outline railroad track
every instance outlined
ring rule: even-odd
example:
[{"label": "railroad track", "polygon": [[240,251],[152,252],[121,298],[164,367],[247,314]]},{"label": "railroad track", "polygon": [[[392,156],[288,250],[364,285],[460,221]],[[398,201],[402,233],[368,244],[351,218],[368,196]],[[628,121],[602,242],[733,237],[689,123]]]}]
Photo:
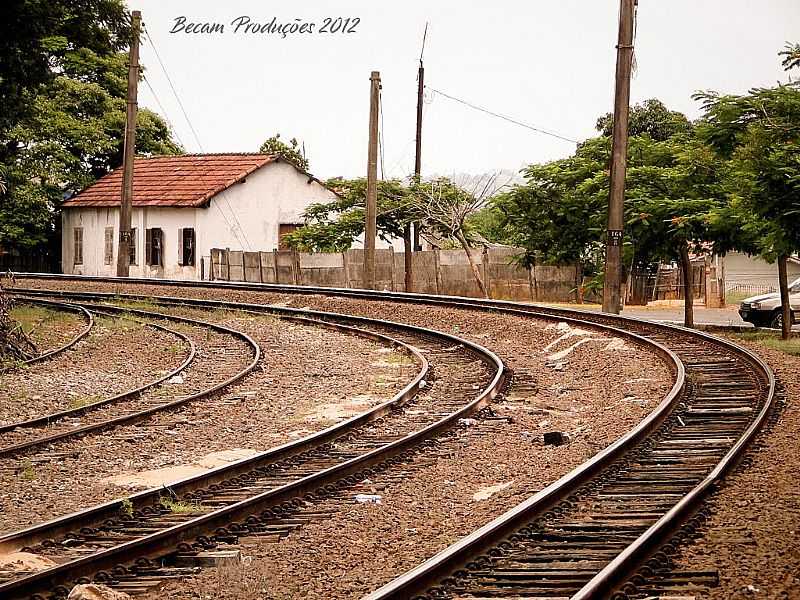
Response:
[{"label": "railroad track", "polygon": [[[46,351],[35,357],[22,361],[23,365],[28,366],[51,359],[69,350],[89,334],[93,328],[95,323],[92,315],[84,309],[78,306],[68,303],[38,299],[32,299],[29,303],[42,305],[57,310],[73,312],[77,313],[86,321],[86,325],[74,336],[69,340],[60,346]],[[0,369],[1,372],[9,370],[9,368]]]},{"label": "railroad track", "polygon": [[[377,470],[384,470],[438,433],[454,427],[459,419],[480,410],[497,394],[504,379],[503,363],[486,349],[451,335],[383,321],[317,313],[327,326],[350,330],[400,347],[415,357],[422,367],[416,378],[390,401],[363,414],[311,436],[193,478],[171,484],[168,491],[152,490],[0,538],[0,553],[28,548],[59,563],[55,568],[19,576],[0,584],[0,597],[25,597],[42,591],[63,597],[70,583],[88,575],[107,581],[120,590],[136,592],[183,571],[179,565],[211,546],[218,548],[239,535],[287,535],[303,519],[324,517],[305,510],[301,516],[295,514],[313,498],[322,499],[358,483]],[[142,560],[166,555],[172,558],[167,569]],[[310,312],[286,311],[282,317],[308,322]],[[342,322],[359,323],[357,328]],[[173,510],[179,502],[182,510]]]},{"label": "railroad track", "polygon": [[633,598],[698,591],[714,584],[714,573],[676,573],[669,556],[703,518],[702,499],[737,461],[768,416],[774,396],[776,380],[767,366],[757,357],[736,345],[697,332],[625,318],[493,301],[346,290],[244,284],[221,286],[217,288],[287,294],[325,294],[380,301],[410,302],[556,318],[577,318],[608,326],[623,327],[661,346],[667,345],[676,359],[678,386],[648,418],[613,445],[517,507],[366,598],[372,600],[395,598],[498,598],[502,597],[551,598]]},{"label": "railroad track", "polygon": [[[92,307],[72,304],[90,315],[101,314],[126,318],[135,317],[147,326],[174,336],[189,347],[189,353],[179,365],[155,380],[113,396],[84,405],[0,426],[0,457],[8,456],[120,426],[139,422],[161,412],[173,410],[195,401],[208,398],[241,380],[256,367],[260,358],[260,347],[247,335],[234,329],[197,320],[158,314],[151,311],[137,310],[126,307]],[[157,322],[166,320],[181,324],[190,334],[167,328]],[[31,297],[24,301],[38,301]],[[197,346],[204,350],[198,354]]]}]

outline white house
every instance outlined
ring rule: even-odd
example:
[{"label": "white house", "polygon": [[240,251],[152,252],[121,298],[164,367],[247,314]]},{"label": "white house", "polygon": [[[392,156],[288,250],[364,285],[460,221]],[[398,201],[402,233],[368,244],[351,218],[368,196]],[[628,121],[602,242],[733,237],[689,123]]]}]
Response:
[{"label": "white house", "polygon": [[[769,263],[757,257],[737,252],[730,252],[724,256],[724,274],[726,291],[734,291],[753,294],[765,293],[778,290],[778,270],[777,263]],[[788,283],[800,277],[800,257],[789,257],[787,265]]]},{"label": "white house", "polygon": [[[226,248],[249,251],[267,251],[279,248],[281,236],[303,223],[302,214],[309,204],[336,200],[336,195],[315,178],[276,156],[263,154],[204,154],[136,158],[134,164],[131,263],[130,276],[183,279],[208,279],[210,248]],[[62,215],[62,268],[64,273],[95,275],[115,275],[116,271],[122,172],[120,167],[64,203]]]}]

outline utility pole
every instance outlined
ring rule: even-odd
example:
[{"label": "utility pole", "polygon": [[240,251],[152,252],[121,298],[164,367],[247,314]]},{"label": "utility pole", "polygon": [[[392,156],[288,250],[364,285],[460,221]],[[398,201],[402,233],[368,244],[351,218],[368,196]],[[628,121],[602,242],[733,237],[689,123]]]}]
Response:
[{"label": "utility pole", "polygon": [[[416,121],[416,134],[415,139],[416,143],[415,154],[415,168],[414,172],[416,181],[420,182],[421,170],[422,127],[424,91],[424,67],[423,60],[425,43],[427,35],[427,29],[428,25],[426,22],[419,61],[418,74],[417,104]],[[413,247],[414,251],[421,251],[419,227],[419,223],[414,223]]]},{"label": "utility pole", "polygon": [[117,277],[129,277],[129,272],[133,183],[136,131],[136,127],[138,108],[137,102],[139,70],[139,43],[141,16],[140,11],[132,11],[132,39],[129,54],[126,123],[124,140],[123,171],[119,225],[119,235],[117,265]]},{"label": "utility pole", "polygon": [[620,15],[617,52],[615,95],[610,182],[606,251],[605,274],[602,311],[617,314],[621,311],[620,289],[621,279],[621,253],[623,232],[626,167],[631,67],[632,69],[634,23],[637,0],[620,0]]},{"label": "utility pole", "polygon": [[379,107],[380,75],[379,71],[372,71],[370,78],[370,105],[367,186],[365,220],[363,284],[364,289],[375,289],[375,244],[377,232],[376,222],[377,204],[377,156]]}]

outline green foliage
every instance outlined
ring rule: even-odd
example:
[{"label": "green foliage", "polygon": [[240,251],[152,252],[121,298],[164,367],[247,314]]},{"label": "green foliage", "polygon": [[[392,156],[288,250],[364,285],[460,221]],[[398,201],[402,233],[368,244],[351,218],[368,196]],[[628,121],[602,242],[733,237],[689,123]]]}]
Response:
[{"label": "green foliage", "polygon": [[[683,247],[715,239],[713,209],[723,204],[720,174],[722,162],[708,146],[693,136],[693,128],[684,115],[666,109],[658,100],[649,100],[632,108],[626,177],[625,232],[623,255],[626,264],[644,266],[658,260],[671,261],[678,258]],[[611,142],[607,135],[583,141],[571,157],[528,167],[523,172],[527,182],[500,196],[493,203],[504,216],[501,227],[513,241],[525,250],[519,261],[528,266],[537,261],[548,263],[581,263],[588,274],[601,268],[603,253],[603,237],[606,226],[610,176],[609,170]],[[598,129],[610,131],[609,114],[598,121]]]},{"label": "green foliage", "polygon": [[[0,37],[0,64],[3,74],[0,80],[0,98],[4,108],[0,123],[0,246],[25,251],[44,244],[55,233],[62,198],[87,186],[122,162],[127,76],[127,54],[122,51],[131,39],[125,8],[120,0],[95,0],[82,3],[27,0],[14,3],[4,16],[5,35]],[[182,151],[172,140],[167,124],[157,114],[145,109],[139,111],[136,151],[143,154],[170,154]]]},{"label": "green foliage", "polygon": [[[682,113],[675,111],[669,111],[663,103],[656,99],[650,99],[631,107],[629,115],[628,133],[630,137],[637,137],[647,135],[652,139],[658,141],[664,141],[676,135],[691,133],[691,122]],[[612,135],[613,123],[613,113],[608,113],[597,120],[596,129],[608,138]]]},{"label": "green foliage", "polygon": [[307,172],[309,168],[309,162],[300,149],[299,144],[296,138],[292,138],[289,145],[280,140],[280,133],[277,133],[265,141],[259,149],[260,153],[277,155],[283,159],[293,164],[301,170]]},{"label": "green foliage", "polygon": [[781,255],[789,255],[800,250],[800,83],[791,83],[773,88],[752,89],[747,95],[721,95],[714,92],[705,92],[696,96],[703,101],[706,114],[697,131],[728,161],[729,188],[732,198],[731,203],[725,208],[727,216],[738,220],[747,232],[747,249],[731,244],[734,249],[755,250],[769,262]]},{"label": "green foliage", "polygon": [[[326,181],[327,186],[336,191],[338,199],[330,203],[319,203],[310,205],[304,213],[305,225],[284,236],[283,241],[291,247],[302,251],[333,252],[340,252],[350,248],[353,243],[364,231],[367,182],[365,178],[346,180],[339,177]],[[398,180],[378,181],[377,192],[377,231],[380,238],[387,241],[393,237],[402,237],[405,224],[414,219],[410,209],[409,196],[409,189]]]}]

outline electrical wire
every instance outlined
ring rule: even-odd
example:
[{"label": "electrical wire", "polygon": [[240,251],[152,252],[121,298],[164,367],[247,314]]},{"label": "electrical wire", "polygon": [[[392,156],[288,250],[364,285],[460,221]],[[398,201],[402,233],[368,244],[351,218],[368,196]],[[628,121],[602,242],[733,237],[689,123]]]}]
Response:
[{"label": "electrical wire", "polygon": [[531,130],[578,145],[579,141],[554,132],[549,131],[536,127],[507,116],[489,110],[443,92],[429,86],[425,85],[425,88],[430,90],[435,93],[444,97],[462,104],[479,111]]},{"label": "electrical wire", "polygon": [[153,50],[172,91],[185,118],[201,151],[201,152],[205,152],[196,131],[190,120],[183,104],[171,79],[156,47],[153,39],[143,22],[142,28],[146,35],[148,41]]},{"label": "electrical wire", "polygon": [[[201,152],[205,152],[195,129],[188,115],[177,91],[171,79],[164,63],[157,50],[153,39],[146,27],[142,22],[142,29],[146,35],[147,40],[154,52],[176,100],[190,129]],[[224,190],[216,196],[224,200],[236,224],[236,226],[233,225],[220,206],[221,202],[213,203],[218,210],[236,239],[244,250],[245,245],[248,249],[252,250],[252,246],[249,241],[243,227],[231,205]],[[241,238],[235,229],[237,225],[242,237]]]},{"label": "electrical wire", "polygon": [[185,145],[169,117],[167,112],[151,84],[144,73],[142,71],[142,77],[154,98],[170,129],[177,139],[181,146],[185,147]]}]

